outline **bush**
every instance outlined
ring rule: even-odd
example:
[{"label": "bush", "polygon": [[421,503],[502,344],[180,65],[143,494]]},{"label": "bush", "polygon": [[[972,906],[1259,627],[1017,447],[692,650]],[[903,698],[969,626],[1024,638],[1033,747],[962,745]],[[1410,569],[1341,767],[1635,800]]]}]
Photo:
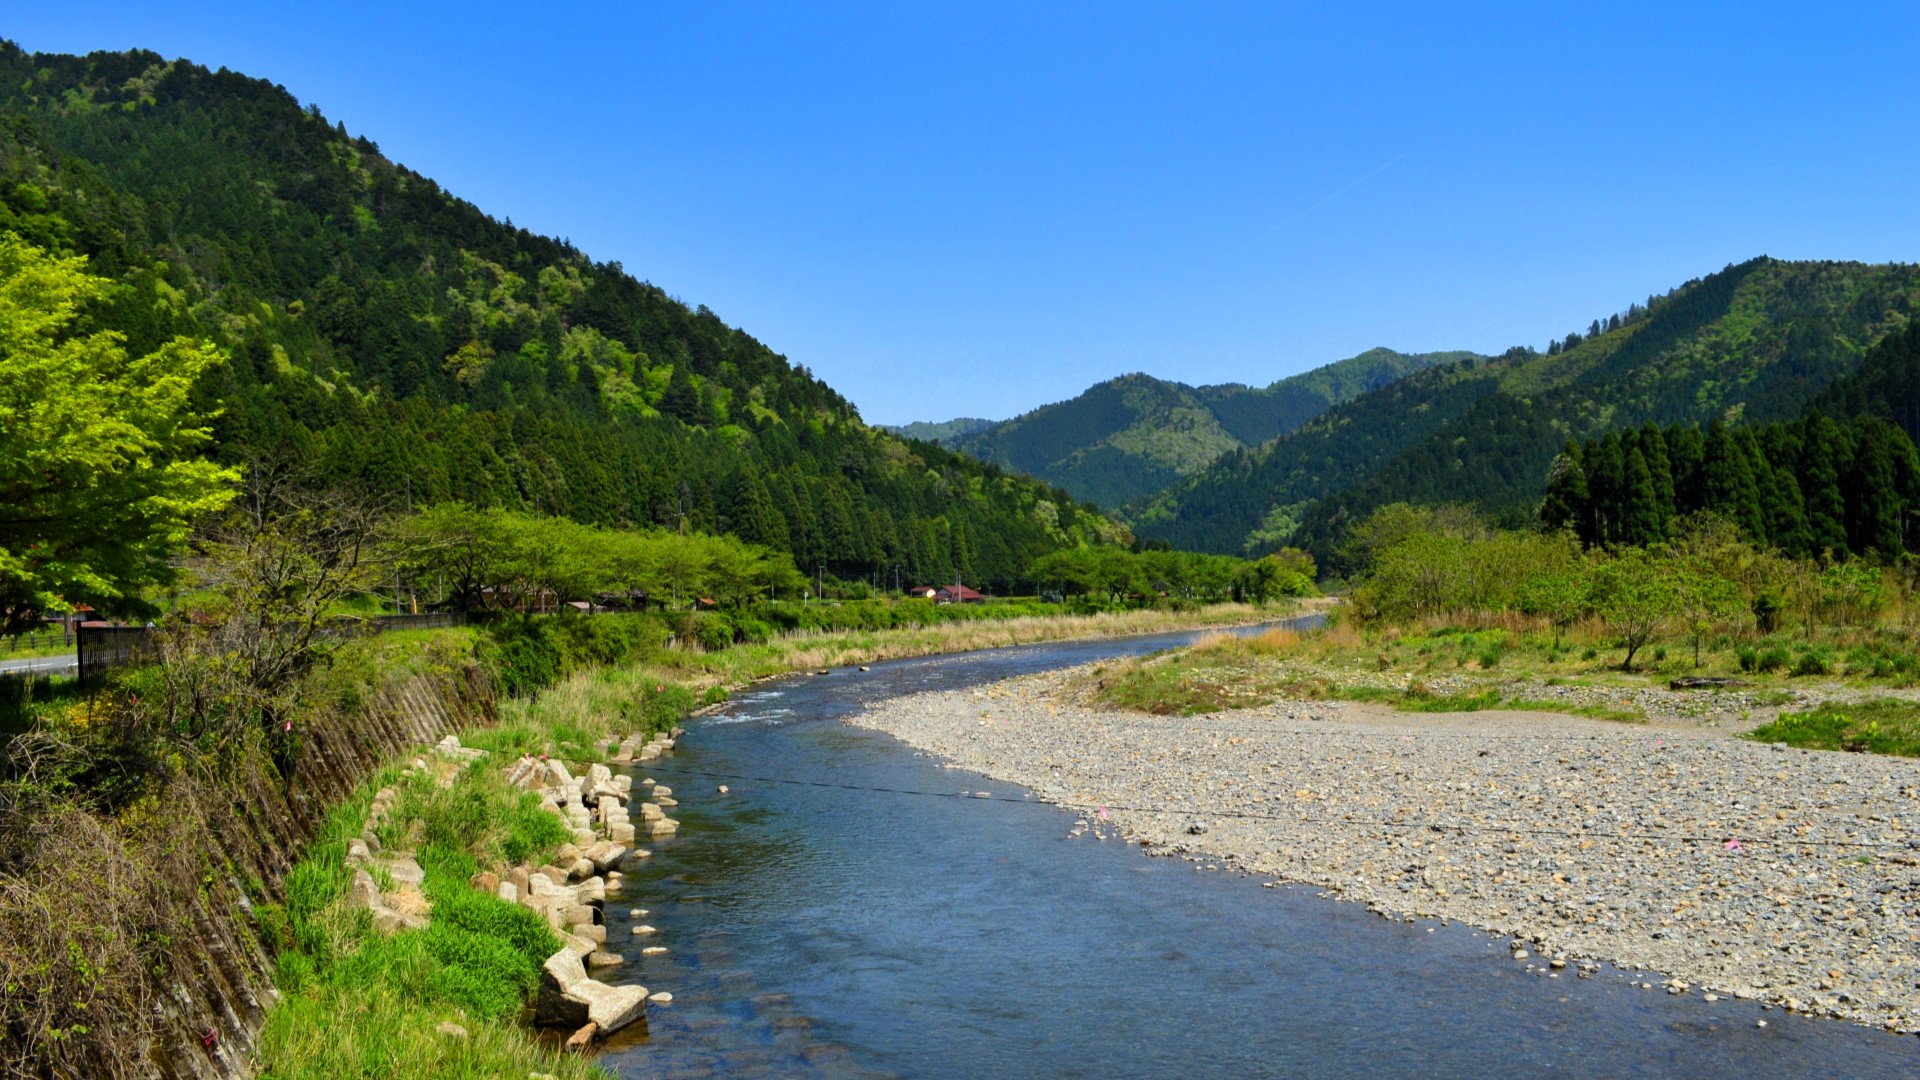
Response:
[{"label": "bush", "polygon": [[744,615],[734,617],[734,627],[736,640],[746,643],[762,644],[772,639],[776,630],[772,624],[762,619]]},{"label": "bush", "polygon": [[705,651],[717,651],[725,649],[735,642],[735,628],[726,615],[718,612],[703,612],[696,618],[693,637]]},{"label": "bush", "polygon": [[1788,667],[1791,661],[1790,653],[1784,646],[1774,645],[1769,647],[1760,654],[1757,660],[1756,671],[1773,671],[1782,670]]},{"label": "bush", "polygon": [[1821,650],[1810,649],[1801,654],[1793,663],[1791,674],[1797,677],[1827,675],[1833,671],[1830,659]]},{"label": "bush", "polygon": [[1758,650],[1751,646],[1741,645],[1736,648],[1739,670],[1746,673],[1754,673],[1760,671]]},{"label": "bush", "polygon": [[561,673],[562,657],[547,621],[528,616],[508,616],[489,623],[479,652],[481,660],[492,672],[504,692],[513,697],[527,697],[557,681]]},{"label": "bush", "polygon": [[639,696],[627,706],[625,715],[629,723],[638,731],[649,734],[669,731],[698,706],[700,701],[690,689],[675,683],[657,683],[650,689],[643,688]]}]

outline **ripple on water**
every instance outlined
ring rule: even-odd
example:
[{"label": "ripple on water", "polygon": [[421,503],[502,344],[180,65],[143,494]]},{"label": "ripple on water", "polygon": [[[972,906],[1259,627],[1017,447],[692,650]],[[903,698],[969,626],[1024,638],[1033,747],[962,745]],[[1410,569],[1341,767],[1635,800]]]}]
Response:
[{"label": "ripple on water", "polygon": [[[1770,1012],[1742,1003],[1638,990],[1623,978],[1552,979],[1515,972],[1484,935],[1464,928],[1390,922],[1303,889],[1261,889],[1259,878],[1193,872],[1186,862],[1146,858],[1134,847],[1065,836],[1071,816],[1032,800],[927,798],[857,788],[952,792],[957,784],[1007,797],[1017,790],[979,776],[958,777],[885,736],[843,723],[876,695],[978,686],[1005,676],[1164,648],[1173,638],[1057,645],[879,666],[859,680],[803,680],[741,696],[722,716],[694,721],[674,751],[646,767],[681,793],[680,834],[630,871],[627,891],[673,951],[630,968],[630,977],[676,997],[649,1017],[647,1043],[608,1053],[602,1063],[627,1076],[1164,1076],[1181,1075],[1653,1077],[1694,1075],[1920,1077],[1920,1041]],[[672,779],[676,770],[799,779],[806,785],[733,780],[724,800]],[[626,910],[609,907],[610,939],[625,935]],[[763,698],[777,694],[782,715],[770,719]]]}]

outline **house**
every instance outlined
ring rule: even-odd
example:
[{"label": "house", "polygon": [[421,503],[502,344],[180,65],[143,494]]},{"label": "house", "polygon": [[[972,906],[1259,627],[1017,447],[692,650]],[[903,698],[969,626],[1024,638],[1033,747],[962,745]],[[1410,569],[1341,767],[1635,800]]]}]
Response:
[{"label": "house", "polygon": [[907,592],[910,597],[931,600],[937,604],[948,604],[952,603],[973,604],[984,603],[986,599],[984,595],[961,584],[956,584],[951,586],[917,586]]}]

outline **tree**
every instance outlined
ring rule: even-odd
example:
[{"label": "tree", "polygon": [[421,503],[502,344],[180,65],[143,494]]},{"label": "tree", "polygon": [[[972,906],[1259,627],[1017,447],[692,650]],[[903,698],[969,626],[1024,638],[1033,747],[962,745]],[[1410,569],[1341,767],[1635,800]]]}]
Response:
[{"label": "tree", "polygon": [[1661,632],[1679,607],[1679,596],[1669,569],[1642,549],[1628,548],[1601,564],[1593,573],[1591,598],[1595,610],[1618,637],[1627,652],[1621,668],[1631,672],[1635,654]]},{"label": "tree", "polygon": [[[283,768],[292,743],[282,737],[281,721],[290,723],[301,677],[323,661],[342,639],[333,630],[341,603],[373,590],[385,576],[384,516],[376,508],[341,493],[313,493],[282,472],[256,467],[247,478],[249,492],[199,545],[191,564],[197,584],[217,598],[183,633],[212,645],[202,653],[245,689],[240,700],[277,744]],[[208,664],[184,664],[176,653],[168,678],[207,673]],[[174,695],[195,700],[199,694]]]},{"label": "tree", "polygon": [[195,520],[228,504],[238,472],[196,457],[210,439],[209,417],[191,407],[190,392],[201,375],[224,359],[210,342],[177,337],[138,359],[127,355],[125,334],[107,330],[81,332],[74,326],[84,309],[107,298],[110,283],[87,272],[85,259],[55,257],[10,233],[0,236],[0,632],[21,630],[46,613],[85,603],[105,612],[132,614],[151,609],[140,592],[173,576],[168,559],[183,548]]},{"label": "tree", "polygon": [[1517,595],[1519,609],[1524,613],[1545,618],[1550,622],[1554,633],[1554,650],[1559,649],[1564,630],[1591,611],[1590,584],[1587,566],[1576,563],[1562,572],[1532,576],[1520,586]]},{"label": "tree", "polygon": [[1736,585],[1701,559],[1681,561],[1670,569],[1673,579],[1676,607],[1692,644],[1694,668],[1699,668],[1701,646],[1704,638],[1720,621],[1739,609],[1741,597]]},{"label": "tree", "polygon": [[1766,539],[1765,524],[1758,490],[1750,461],[1741,440],[1736,438],[1724,423],[1716,421],[1707,434],[1704,467],[1704,507],[1722,514],[1737,522],[1752,540],[1763,543]]},{"label": "tree", "polygon": [[1578,531],[1586,516],[1589,497],[1579,444],[1570,437],[1549,468],[1545,495],[1540,512],[1540,520],[1547,529],[1555,531],[1570,529]]},{"label": "tree", "polygon": [[1809,418],[1805,426],[1802,457],[1799,472],[1802,490],[1806,498],[1806,515],[1812,553],[1827,551],[1842,557],[1847,553],[1846,515],[1841,485],[1842,463],[1848,456],[1844,433],[1827,416],[1816,414]]},{"label": "tree", "polygon": [[1663,538],[1665,522],[1652,472],[1638,445],[1627,451],[1626,458],[1622,538],[1627,544],[1643,546],[1657,542]]}]

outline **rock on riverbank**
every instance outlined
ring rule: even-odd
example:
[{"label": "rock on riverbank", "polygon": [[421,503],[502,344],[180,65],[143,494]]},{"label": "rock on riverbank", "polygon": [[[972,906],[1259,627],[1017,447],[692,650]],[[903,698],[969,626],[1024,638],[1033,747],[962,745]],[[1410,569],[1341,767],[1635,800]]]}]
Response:
[{"label": "rock on riverbank", "polygon": [[1414,714],[1354,703],[1294,702],[1191,719],[1080,708],[1065,693],[1076,673],[1060,671],[974,691],[934,693],[886,701],[854,720],[964,767],[1028,786],[1048,800],[1088,814],[1098,805],[1150,853],[1180,855],[1323,888],[1389,915],[1448,918],[1516,937],[1515,962],[1604,960],[1674,976],[1663,988],[1769,1000],[1791,1008],[1904,1032],[1920,1031],[1920,774],[1909,760],[1779,749],[1696,726],[1626,726],[1550,713]]}]

